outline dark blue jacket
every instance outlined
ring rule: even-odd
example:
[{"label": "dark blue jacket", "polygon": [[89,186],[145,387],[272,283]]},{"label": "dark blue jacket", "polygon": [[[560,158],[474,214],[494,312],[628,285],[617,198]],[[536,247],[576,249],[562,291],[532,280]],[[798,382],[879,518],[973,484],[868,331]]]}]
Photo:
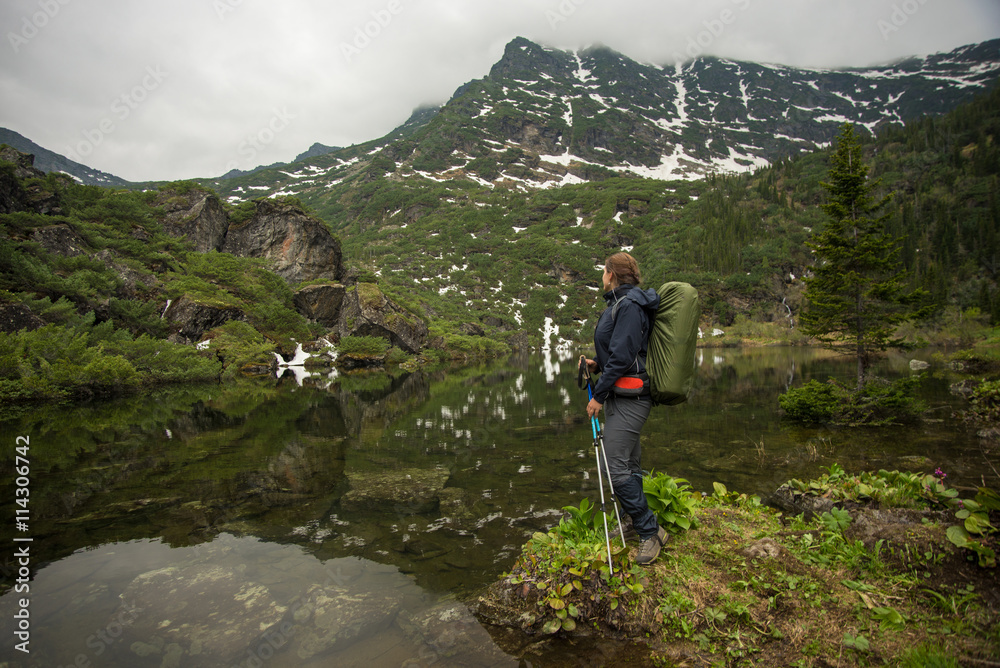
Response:
[{"label": "dark blue jacket", "polygon": [[[648,309],[654,311],[659,304],[659,296],[654,289],[642,290],[630,284],[624,284],[604,294],[604,298],[608,305],[599,318],[594,332],[595,358],[601,375],[594,389],[594,398],[601,403],[605,403],[615,381],[622,376],[635,374],[645,369],[645,360],[650,326]],[[617,312],[612,313],[617,302]]]}]

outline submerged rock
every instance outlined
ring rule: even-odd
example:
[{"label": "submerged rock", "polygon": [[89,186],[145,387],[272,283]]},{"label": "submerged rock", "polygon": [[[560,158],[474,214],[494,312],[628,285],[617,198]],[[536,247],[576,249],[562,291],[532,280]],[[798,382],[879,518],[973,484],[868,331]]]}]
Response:
[{"label": "submerged rock", "polygon": [[228,665],[239,660],[255,640],[282,620],[287,608],[276,603],[265,585],[246,581],[238,574],[216,566],[194,565],[183,568],[169,567],[138,575],[121,595],[121,605],[112,618],[121,624],[124,630],[125,646],[135,656],[161,656],[161,665],[181,665],[194,668]]},{"label": "submerged rock", "polygon": [[457,602],[447,602],[413,613],[402,611],[395,622],[409,640],[420,646],[419,655],[430,663],[439,661],[448,666],[518,666],[517,660],[503,652],[465,605]]},{"label": "submerged rock", "polygon": [[340,651],[354,643],[385,630],[394,620],[400,608],[400,602],[389,592],[384,594],[365,590],[352,590],[336,585],[317,585],[309,588],[301,600],[293,606],[292,618],[296,629],[293,648],[295,654],[302,660],[307,660],[319,654],[330,651]]},{"label": "submerged rock", "polygon": [[446,470],[409,468],[397,470],[364,472],[349,471],[347,475],[351,488],[342,498],[343,508],[350,510],[369,510],[380,509],[405,514],[431,512],[439,506],[440,494],[451,474]]}]

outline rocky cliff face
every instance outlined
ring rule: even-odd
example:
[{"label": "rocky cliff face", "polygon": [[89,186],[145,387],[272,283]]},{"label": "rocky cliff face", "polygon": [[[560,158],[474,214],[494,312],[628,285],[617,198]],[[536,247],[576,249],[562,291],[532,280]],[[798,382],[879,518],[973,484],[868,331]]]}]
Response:
[{"label": "rocky cliff face", "polygon": [[163,223],[165,231],[172,236],[186,238],[194,244],[195,250],[205,252],[221,250],[229,227],[229,219],[219,199],[213,194],[198,190],[192,190],[184,194],[168,192],[163,193],[157,203],[166,211],[166,217]]},{"label": "rocky cliff face", "polygon": [[256,211],[248,220],[237,222],[231,221],[218,197],[204,190],[192,190],[185,193],[165,191],[156,202],[165,210],[164,230],[173,236],[189,239],[198,252],[220,251],[243,257],[257,257],[267,260],[272,271],[291,283],[321,279],[339,280],[343,273],[342,254],[339,241],[331,234],[323,222],[293,204],[263,199],[254,203]]},{"label": "rocky cliff face", "polygon": [[269,261],[270,269],[290,283],[320,279],[338,280],[343,275],[342,256],[340,243],[329,231],[323,222],[317,218],[309,215],[298,206],[269,200],[260,200],[256,203],[256,213],[243,224],[230,224],[221,250],[238,256],[263,258]]},{"label": "rocky cliff face", "polygon": [[376,285],[369,283],[358,283],[356,289],[346,293],[341,307],[337,328],[338,336],[374,336],[388,339],[394,345],[410,353],[419,352],[425,344],[428,332],[427,324],[386,298]]},{"label": "rocky cliff face", "polygon": [[4,145],[0,150],[0,163],[10,163],[11,167],[0,171],[0,213],[9,213],[17,211],[31,211],[43,214],[60,214],[58,199],[55,194],[36,184],[25,186],[21,183],[21,179],[40,178],[46,174],[34,167],[34,155],[19,152],[9,146]]}]

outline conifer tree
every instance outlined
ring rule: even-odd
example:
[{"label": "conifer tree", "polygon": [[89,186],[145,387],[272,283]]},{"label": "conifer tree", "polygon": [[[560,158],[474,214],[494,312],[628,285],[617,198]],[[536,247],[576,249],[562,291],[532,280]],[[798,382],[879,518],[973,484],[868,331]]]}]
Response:
[{"label": "conifer tree", "polygon": [[825,226],[808,245],[814,252],[817,261],[813,277],[806,279],[806,306],[800,318],[802,330],[828,345],[842,344],[845,340],[853,342],[857,363],[857,389],[864,387],[866,370],[876,354],[894,344],[893,333],[899,324],[924,315],[926,311],[918,306],[925,294],[922,290],[904,294],[903,270],[898,258],[900,250],[899,240],[888,235],[885,224],[890,214],[883,212],[892,195],[875,199],[874,192],[880,182],[868,180],[868,166],[863,162],[861,146],[850,123],[844,123],[831,162],[828,183],[820,183],[828,194],[827,202],[820,206],[829,217]]}]

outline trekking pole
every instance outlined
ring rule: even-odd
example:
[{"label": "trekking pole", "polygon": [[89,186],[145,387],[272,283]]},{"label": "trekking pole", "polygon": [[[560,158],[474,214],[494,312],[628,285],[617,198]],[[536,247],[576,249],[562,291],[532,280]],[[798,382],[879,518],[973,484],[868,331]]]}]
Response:
[{"label": "trekking pole", "polygon": [[[603,518],[610,575],[614,574],[610,542],[610,536],[607,524],[607,515],[605,507],[605,501],[601,468],[601,454],[604,454],[605,466],[608,473],[608,483],[613,505],[624,545],[625,542],[621,519],[618,510],[613,488],[613,484],[610,479],[610,471],[607,467],[607,460],[603,445],[603,436],[597,416],[592,416],[591,422],[599,484],[602,518]],[[593,400],[593,390],[589,370],[586,365],[585,357],[581,356],[578,372],[578,385],[582,386],[582,381],[585,376],[588,392],[588,398]]]}]

